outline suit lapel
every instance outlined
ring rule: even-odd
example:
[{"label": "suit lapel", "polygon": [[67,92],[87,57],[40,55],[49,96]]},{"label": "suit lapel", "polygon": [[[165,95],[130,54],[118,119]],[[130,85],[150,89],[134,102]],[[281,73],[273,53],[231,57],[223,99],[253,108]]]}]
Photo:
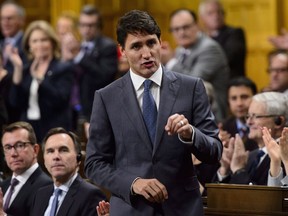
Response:
[{"label": "suit lapel", "polygon": [[161,87],[160,92],[160,101],[158,113],[158,117],[156,129],[156,138],[155,145],[153,151],[154,155],[159,145],[162,137],[165,130],[165,126],[169,117],[172,113],[171,114],[172,110],[174,104],[179,90],[180,84],[179,80],[177,78],[173,73],[166,71],[163,68],[163,74]]},{"label": "suit lapel", "polygon": [[40,215],[44,215],[45,212],[49,204],[50,197],[52,196],[54,190],[54,186],[53,184],[49,186],[48,185],[47,189],[43,190],[41,190],[41,199],[42,201],[37,202],[38,204],[39,205],[34,207],[38,209],[36,213]]},{"label": "suit lapel", "polygon": [[20,195],[26,194],[30,194],[34,183],[37,178],[41,173],[40,167],[38,167],[32,174],[25,183],[22,187],[17,195],[11,204],[10,208],[12,208],[20,205],[17,203],[21,203],[25,202],[24,197]]},{"label": "suit lapel", "polygon": [[[82,180],[78,175],[70,187],[61,205],[57,214],[59,216],[64,215],[68,215],[68,212],[75,199],[74,197],[77,192]],[[96,212],[96,209],[95,210]]]},{"label": "suit lapel", "polygon": [[[260,164],[255,171],[255,172],[252,177],[252,181],[254,181],[258,183],[259,184],[264,183],[262,184],[267,184],[266,178],[267,180],[268,176],[269,175],[267,175],[269,167],[270,161],[270,160],[268,153]],[[264,175],[264,179],[263,177]]]},{"label": "suit lapel", "polygon": [[129,73],[127,73],[123,78],[122,86],[119,88],[122,88],[122,95],[121,97],[123,98],[122,102],[122,106],[125,107],[125,114],[127,115],[131,122],[138,132],[138,135],[142,138],[143,142],[147,145],[148,149],[152,152],[152,146],[143,118],[142,113],[137,100],[135,92]]}]

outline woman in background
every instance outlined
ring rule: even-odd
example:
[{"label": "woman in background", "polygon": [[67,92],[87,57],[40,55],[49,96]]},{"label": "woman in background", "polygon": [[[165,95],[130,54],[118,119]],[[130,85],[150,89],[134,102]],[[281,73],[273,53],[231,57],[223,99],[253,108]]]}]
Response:
[{"label": "woman in background", "polygon": [[68,130],[70,129],[70,118],[69,103],[73,81],[73,71],[72,66],[69,62],[64,63],[60,61],[60,49],[56,34],[51,26],[45,21],[38,20],[33,22],[28,26],[23,38],[23,43],[24,49],[30,60],[27,65],[22,66],[22,63],[17,51],[14,49],[10,51],[10,58],[14,65],[14,67],[19,69],[14,71],[12,87],[10,93],[11,104],[21,110],[21,120],[31,123],[35,130],[38,142],[41,142],[43,137],[50,128],[57,127],[63,127]]}]

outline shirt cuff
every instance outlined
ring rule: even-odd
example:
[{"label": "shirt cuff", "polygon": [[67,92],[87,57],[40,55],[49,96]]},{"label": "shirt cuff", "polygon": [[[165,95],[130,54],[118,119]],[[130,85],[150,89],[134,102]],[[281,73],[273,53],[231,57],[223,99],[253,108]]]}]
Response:
[{"label": "shirt cuff", "polygon": [[288,186],[288,175],[286,175],[281,181],[282,185],[284,186]]},{"label": "shirt cuff", "polygon": [[283,172],[282,167],[280,167],[280,171],[277,176],[273,177],[271,175],[270,170],[270,168],[268,172],[268,176],[267,185],[270,186],[281,186],[282,183],[281,180],[283,177]]},{"label": "shirt cuff", "polygon": [[179,134],[178,135],[179,140],[184,143],[187,144],[193,144],[194,138],[195,134],[194,136],[195,132],[194,134],[195,131],[194,128],[190,123],[190,127],[192,128],[192,133],[191,140],[183,140]]},{"label": "shirt cuff", "polygon": [[219,169],[217,172],[217,177],[219,182],[220,182],[227,178],[229,175],[226,175],[224,176],[220,174]]},{"label": "shirt cuff", "polygon": [[134,179],[131,185],[130,189],[131,195],[137,195],[133,190],[133,184],[134,184],[136,180],[140,179],[140,177],[138,177]]}]

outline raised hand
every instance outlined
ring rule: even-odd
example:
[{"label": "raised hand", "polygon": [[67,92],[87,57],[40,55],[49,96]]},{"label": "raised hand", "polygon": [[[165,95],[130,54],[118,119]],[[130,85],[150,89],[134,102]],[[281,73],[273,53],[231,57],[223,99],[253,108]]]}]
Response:
[{"label": "raised hand", "polygon": [[281,166],[281,157],[280,148],[276,141],[272,138],[269,130],[267,127],[263,127],[262,132],[262,138],[264,142],[267,149],[268,154],[270,158],[270,172],[271,176],[275,177],[276,176],[279,174]]},{"label": "raised hand", "polygon": [[12,63],[15,69],[15,67],[16,67],[22,70],[23,64],[22,60],[19,55],[18,50],[16,47],[12,47],[12,45],[9,49],[9,55],[8,57],[9,59]]},{"label": "raised hand", "polygon": [[231,165],[230,167],[232,172],[234,173],[239,170],[244,169],[247,163],[248,159],[248,151],[245,150],[245,147],[243,142],[239,134],[236,134],[235,136],[235,140],[233,156],[232,155]]},{"label": "raised hand", "polygon": [[168,133],[168,135],[172,135],[177,134],[181,135],[179,136],[185,140],[191,141],[192,133],[193,132],[192,127],[189,123],[189,121],[184,117],[186,116],[182,115],[175,113],[177,114],[172,115],[168,118],[167,123],[165,127],[165,129]]},{"label": "raised hand", "polygon": [[282,29],[281,34],[282,35],[272,36],[274,37],[269,37],[268,40],[273,46],[279,49],[284,49],[288,50],[288,33],[286,29]]},{"label": "raised hand", "polygon": [[287,175],[288,171],[288,128],[286,127],[285,127],[282,132],[282,134],[279,142],[280,150],[280,155],[283,163],[285,167],[286,173]]},{"label": "raised hand", "polygon": [[98,206],[96,206],[97,215],[100,216],[109,216],[110,214],[109,215],[110,207],[110,203],[103,200],[99,202]]},{"label": "raised hand", "polygon": [[219,171],[220,175],[224,176],[228,175],[229,171],[230,171],[230,167],[233,154],[234,150],[235,140],[236,139],[232,137],[231,139],[230,137],[228,144],[223,149],[223,151],[222,156],[220,161],[221,167],[220,165]]},{"label": "raised hand", "polygon": [[221,123],[218,124],[219,132],[218,136],[222,143],[224,147],[228,147],[228,145],[230,141],[231,134],[224,130],[223,129],[223,124]]}]

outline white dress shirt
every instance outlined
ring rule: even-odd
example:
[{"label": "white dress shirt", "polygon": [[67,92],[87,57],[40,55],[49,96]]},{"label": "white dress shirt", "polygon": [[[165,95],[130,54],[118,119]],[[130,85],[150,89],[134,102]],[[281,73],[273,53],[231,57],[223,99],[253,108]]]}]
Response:
[{"label": "white dress shirt", "polygon": [[[58,204],[56,213],[56,215],[66,195],[67,194],[70,187],[78,175],[77,171],[67,182],[60,186],[58,188],[62,190],[62,193],[59,195],[58,200]],[[48,206],[44,214],[44,216],[50,216],[50,213],[52,205],[54,198],[54,192],[53,192],[52,196],[50,198]],[[55,192],[55,190],[57,187],[58,186],[54,185],[54,190]]]},{"label": "white dress shirt", "polygon": [[[17,177],[13,172],[12,179],[15,178],[20,182],[14,187],[14,191],[11,197],[9,205],[10,206],[13,201],[16,197],[19,192],[23,186],[27,181],[29,178],[39,166],[39,165],[40,164],[36,163],[33,165],[23,173],[21,175],[17,175]],[[3,199],[3,204],[4,204],[7,198],[8,193],[7,193],[10,189],[10,185],[6,192]]]}]

